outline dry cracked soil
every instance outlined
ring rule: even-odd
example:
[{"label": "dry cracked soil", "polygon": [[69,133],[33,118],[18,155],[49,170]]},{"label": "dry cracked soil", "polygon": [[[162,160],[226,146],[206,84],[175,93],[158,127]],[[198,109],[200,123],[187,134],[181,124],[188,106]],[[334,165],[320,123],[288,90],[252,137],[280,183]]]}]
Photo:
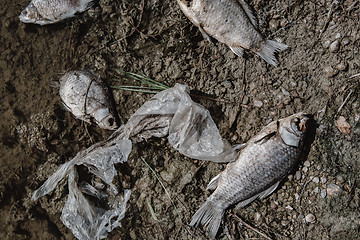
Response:
[{"label": "dry cracked soil", "polygon": [[[175,1],[165,0],[101,0],[87,12],[57,24],[42,26],[19,22],[18,15],[27,4],[27,0],[0,2],[0,115],[0,239],[75,239],[71,232],[62,223],[59,217],[68,193],[65,180],[52,193],[35,202],[30,201],[31,194],[62,164],[96,142],[106,139],[111,133],[76,119],[62,107],[58,91],[58,80],[62,73],[74,69],[89,69],[97,73],[110,85],[116,85],[114,67],[130,72],[141,72],[172,87],[176,82],[189,85],[194,99],[209,110],[221,133],[232,144],[244,143],[270,121],[301,111],[312,114],[317,122],[313,140],[308,150],[308,154],[270,197],[256,201],[242,209],[231,208],[226,212],[218,239],[360,239],[360,86],[360,2],[356,0],[282,1],[255,0],[248,2],[257,14],[260,30],[265,37],[285,42],[291,47],[278,55],[280,65],[274,68],[252,53],[247,52],[245,58],[236,57],[224,44],[205,41],[200,32],[183,14]],[[210,194],[206,189],[207,183],[223,169],[226,165],[194,160],[184,157],[170,147],[166,140],[154,138],[135,146],[128,162],[119,167],[119,182],[123,188],[131,189],[132,193],[122,225],[111,232],[106,239],[209,239],[205,230],[188,226],[192,216]],[[112,90],[121,123],[125,122],[152,94]],[[168,191],[168,196],[154,174],[140,158],[144,158],[155,171]]]}]

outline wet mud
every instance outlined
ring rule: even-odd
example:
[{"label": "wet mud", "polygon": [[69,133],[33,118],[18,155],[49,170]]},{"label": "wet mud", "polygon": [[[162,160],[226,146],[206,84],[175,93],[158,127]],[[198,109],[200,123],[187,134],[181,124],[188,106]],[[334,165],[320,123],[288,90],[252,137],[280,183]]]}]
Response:
[{"label": "wet mud", "polygon": [[[67,185],[65,180],[50,194],[35,202],[30,201],[31,194],[63,163],[75,156],[77,152],[107,138],[112,132],[79,121],[62,107],[59,94],[58,80],[63,72],[76,69],[87,69],[98,73],[110,86],[120,84],[114,68],[132,72],[141,72],[169,86],[179,83],[189,84],[194,99],[209,110],[221,133],[232,145],[246,142],[270,121],[302,111],[313,115],[316,121],[306,156],[299,165],[270,197],[256,201],[242,209],[230,208],[225,215],[218,239],[244,239],[268,237],[272,239],[360,239],[360,95],[360,2],[351,0],[337,1],[273,1],[256,0],[249,3],[257,14],[260,30],[265,37],[287,43],[290,48],[278,55],[279,67],[273,67],[249,51],[244,58],[237,57],[226,45],[217,42],[211,43],[204,39],[199,31],[183,14],[175,1],[165,0],[141,1],[130,0],[116,1],[102,0],[88,11],[75,17],[53,25],[41,26],[19,22],[18,15],[29,2],[21,0],[17,2],[5,1],[0,2],[0,111],[2,118],[0,122],[0,239],[75,239],[71,232],[61,223],[60,216],[67,194]],[[209,239],[205,230],[188,227],[192,216],[210,194],[206,189],[208,182],[222,170],[225,165],[188,159],[172,149],[165,139],[154,138],[135,146],[128,162],[119,166],[118,184],[121,188],[132,189],[132,193],[122,227],[112,231],[106,239]],[[112,90],[121,124],[125,122],[152,94]],[[350,126],[340,126],[338,119],[342,116]],[[156,174],[144,163],[141,159],[145,160]]]}]

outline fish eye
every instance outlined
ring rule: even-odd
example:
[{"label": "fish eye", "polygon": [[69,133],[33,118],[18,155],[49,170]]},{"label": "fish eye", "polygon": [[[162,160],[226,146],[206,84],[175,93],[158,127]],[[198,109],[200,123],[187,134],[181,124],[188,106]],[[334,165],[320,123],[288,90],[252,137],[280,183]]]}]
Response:
[{"label": "fish eye", "polygon": [[109,118],[108,121],[109,126],[113,126],[115,122],[115,120],[113,118]]},{"label": "fish eye", "polygon": [[20,13],[23,15],[27,15],[27,11],[25,10],[24,10]]}]

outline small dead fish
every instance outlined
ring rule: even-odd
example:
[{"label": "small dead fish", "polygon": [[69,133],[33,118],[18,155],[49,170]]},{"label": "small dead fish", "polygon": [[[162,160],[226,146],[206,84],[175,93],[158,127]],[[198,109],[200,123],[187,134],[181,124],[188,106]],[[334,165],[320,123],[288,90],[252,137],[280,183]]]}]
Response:
[{"label": "small dead fish", "polygon": [[92,119],[102,128],[110,130],[114,130],[118,128],[117,119],[111,108],[111,102],[109,96],[109,92],[102,80],[90,72],[76,70],[78,71],[71,71],[64,74],[60,79],[60,96],[64,105],[68,111],[72,112],[75,116],[77,118],[90,123]]},{"label": "small dead fish", "polygon": [[180,7],[183,12],[200,30],[203,36],[210,41],[212,37],[225,44],[238,56],[243,56],[244,50],[245,49],[251,50],[261,57],[270,64],[277,66],[278,62],[273,54],[276,52],[282,51],[288,48],[288,46],[279,42],[265,39],[258,30],[258,23],[248,4],[243,0],[177,0]]},{"label": "small dead fish", "polygon": [[238,203],[237,207],[240,208],[245,206],[258,198],[262,199],[271,194],[277,187],[279,183],[292,169],[298,161],[303,150],[303,144],[306,133],[309,118],[302,113],[298,113],[271,123],[266,126],[254,137],[250,139],[248,143],[241,145],[242,149],[235,161],[228,164],[225,170],[211,180],[207,188],[211,190],[216,189],[207,199],[205,203],[194,215],[190,224],[192,226],[196,226],[201,223],[208,229],[211,236],[215,238],[217,232],[224,213],[227,208],[232,205]]},{"label": "small dead fish", "polygon": [[58,22],[64,19],[73,17],[77,13],[83,12],[87,10],[94,4],[94,0],[32,0],[27,7],[23,10],[19,16],[20,20],[25,23],[33,23],[42,25],[51,24]]}]

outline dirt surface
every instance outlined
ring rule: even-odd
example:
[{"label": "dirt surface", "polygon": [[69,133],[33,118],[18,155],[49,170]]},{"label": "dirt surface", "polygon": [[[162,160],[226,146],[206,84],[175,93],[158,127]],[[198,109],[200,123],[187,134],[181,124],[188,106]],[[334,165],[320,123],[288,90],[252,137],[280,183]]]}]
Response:
[{"label": "dirt surface", "polygon": [[[264,238],[255,229],[273,239],[360,239],[360,98],[359,94],[360,74],[360,2],[355,0],[333,1],[275,1],[255,0],[250,3],[258,16],[260,30],[267,38],[279,40],[289,45],[290,49],[278,55],[280,66],[274,68],[250,52],[244,58],[237,57],[222,43],[213,44],[203,39],[201,34],[181,12],[175,0],[126,0],[118,1],[102,0],[87,12],[60,23],[43,27],[19,22],[18,15],[28,1],[0,1],[0,94],[2,101],[0,107],[0,213],[0,239],[74,239],[72,233],[60,222],[60,216],[67,194],[66,180],[62,182],[54,192],[36,202],[29,201],[31,194],[63,163],[94,143],[107,138],[112,133],[83,123],[62,108],[56,84],[61,74],[70,69],[90,69],[97,73],[111,85],[115,74],[111,68],[115,67],[132,72],[143,72],[149,76],[170,86],[179,83],[188,84],[195,94],[209,97],[193,97],[196,101],[208,108],[224,137],[233,144],[244,143],[270,121],[301,111],[313,114],[318,126],[307,157],[269,198],[257,201],[242,209],[229,209],[225,215],[218,239]],[[170,147],[165,139],[152,139],[135,146],[128,162],[118,168],[122,188],[132,189],[132,194],[122,226],[109,234],[108,239],[208,239],[207,233],[200,228],[188,227],[192,216],[210,194],[206,189],[207,183],[223,169],[225,165],[193,160],[182,156]],[[122,124],[152,95],[148,94],[112,90]],[[171,201],[154,175],[140,158],[144,158],[160,177],[171,197]],[[345,127],[338,129],[338,120],[342,116],[351,128]],[[253,227],[241,225],[237,216]],[[151,214],[149,205],[153,207],[157,220]]]}]

